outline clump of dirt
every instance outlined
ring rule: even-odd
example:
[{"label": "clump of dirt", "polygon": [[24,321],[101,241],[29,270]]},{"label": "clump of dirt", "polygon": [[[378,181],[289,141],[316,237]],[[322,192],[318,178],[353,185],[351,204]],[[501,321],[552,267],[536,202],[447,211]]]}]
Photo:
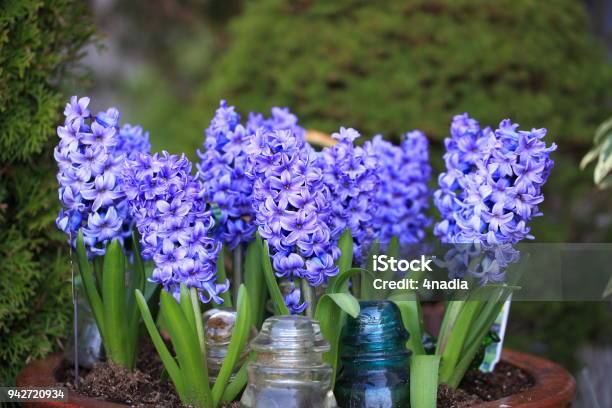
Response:
[{"label": "clump of dirt", "polygon": [[166,381],[160,381],[159,377],[155,378],[149,374],[138,370],[131,372],[121,367],[107,362],[96,364],[92,370],[83,378],[78,390],[79,393],[108,401],[122,403],[137,407],[177,407],[182,406],[179,399],[171,385]]},{"label": "clump of dirt", "polygon": [[503,362],[500,362],[492,373],[484,373],[477,370],[473,370],[468,372],[461,383],[458,389],[454,390],[442,384],[438,390],[438,397],[437,408],[466,408],[485,401],[492,401],[518,393],[528,389],[534,385],[533,379],[524,371],[519,368]]},{"label": "clump of dirt", "polygon": [[444,385],[438,386],[437,407],[450,408],[466,408],[484,401],[478,397],[460,389],[455,390]]},{"label": "clump of dirt", "polygon": [[[99,362],[90,370],[81,369],[78,390],[74,384],[74,369],[65,361],[56,374],[56,379],[71,391],[81,395],[111,402],[128,405],[137,408],[146,408],[173,407],[190,408],[181,403],[170,380],[161,379],[164,369],[163,364],[159,358],[153,345],[150,341],[144,341],[140,349],[136,369],[132,372],[108,362]],[[239,408],[239,402],[233,402],[224,406],[223,408]]]},{"label": "clump of dirt", "polygon": [[533,379],[524,371],[519,368],[503,362],[500,362],[492,373],[484,373],[477,370],[471,371],[466,375],[461,384],[460,388],[470,393],[478,396],[485,401],[491,401],[522,392],[530,388],[534,385]]}]

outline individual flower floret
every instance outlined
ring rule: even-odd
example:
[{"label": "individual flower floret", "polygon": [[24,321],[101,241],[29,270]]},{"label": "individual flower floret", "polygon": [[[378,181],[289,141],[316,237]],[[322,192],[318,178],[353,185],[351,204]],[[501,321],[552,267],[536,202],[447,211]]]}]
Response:
[{"label": "individual flower floret", "polygon": [[153,259],[156,267],[150,280],[163,285],[165,289],[178,297],[181,284],[197,289],[203,302],[213,300],[217,303],[223,302],[219,294],[229,289],[229,281],[217,283],[216,262],[221,246],[220,242],[211,237],[211,230],[214,224],[214,220],[204,196],[201,184],[191,173],[191,164],[185,156],[177,156],[165,153],[152,155],[143,154],[128,163],[124,171],[125,191],[139,232],[142,238],[143,256]]},{"label": "individual flower floret", "polygon": [[149,150],[148,135],[140,133],[125,133],[119,129],[120,112],[115,108],[100,112],[94,118],[88,108],[90,99],[73,96],[64,111],[66,121],[57,130],[60,141],[53,154],[58,164],[59,197],[63,207],[56,221],[58,228],[68,234],[71,245],[75,246],[78,230],[83,229],[84,241],[91,256],[104,254],[107,243],[113,239],[118,239],[122,242],[131,232],[132,219],[129,214],[122,183],[121,170],[126,157]]}]

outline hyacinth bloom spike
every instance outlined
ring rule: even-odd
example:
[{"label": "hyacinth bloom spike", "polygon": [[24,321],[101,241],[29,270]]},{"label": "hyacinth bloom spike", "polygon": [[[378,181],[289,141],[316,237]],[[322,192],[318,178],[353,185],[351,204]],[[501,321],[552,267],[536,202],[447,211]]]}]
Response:
[{"label": "hyacinth bloom spike", "polygon": [[425,214],[429,206],[430,191],[427,185],[431,176],[431,167],[429,163],[428,144],[426,136],[421,131],[413,131],[405,134],[401,146],[396,146],[385,140],[380,136],[375,137],[372,144],[376,159],[380,162],[378,172],[380,185],[376,194],[378,209],[375,213],[374,225],[377,231],[377,239],[384,243],[390,242],[392,237],[398,237],[400,244],[414,244],[422,241],[425,236],[425,228],[432,222]]},{"label": "hyacinth bloom spike", "polygon": [[379,187],[378,164],[372,143],[366,142],[363,147],[354,145],[355,140],[361,136],[356,129],[341,127],[338,133],[333,133],[332,137],[338,141],[337,145],[323,149],[321,160],[324,182],[331,195],[331,235],[336,242],[348,227],[353,237],[353,252],[355,259],[361,259],[363,255],[375,237],[374,218],[378,209],[376,195]]},{"label": "hyacinth bloom spike", "polygon": [[445,140],[447,151],[444,156],[447,171],[441,174],[439,180],[440,189],[435,192],[434,201],[443,219],[434,226],[434,233],[444,242],[493,242],[514,244],[529,237],[527,225],[532,218],[541,214],[536,206],[544,200],[541,190],[553,166],[550,153],[556,149],[556,145],[546,146],[542,139],[546,133],[546,129],[533,129],[529,132],[518,130],[518,125],[507,119],[499,123],[499,129],[481,128],[477,121],[465,114],[455,116],[451,125],[451,137]]},{"label": "hyacinth bloom spike", "polygon": [[[259,126],[246,149],[248,157],[247,175],[253,184],[253,197],[252,202],[256,225],[262,238],[267,240],[274,269],[277,276],[289,279],[304,279],[312,286],[320,285],[339,272],[333,262],[340,254],[331,234],[331,195],[329,189],[323,180],[323,171],[315,153],[304,140],[301,134],[290,129],[278,130],[270,130]],[[306,305],[299,302],[300,290],[294,288],[285,300],[291,311],[295,313],[302,311]],[[282,122],[286,124],[294,123],[290,118]],[[251,122],[256,121],[251,115]],[[276,114],[286,114],[282,111]]]},{"label": "hyacinth bloom spike", "polygon": [[[128,157],[149,151],[150,147],[147,133],[143,133],[141,128],[127,125],[119,129],[120,112],[114,107],[93,116],[89,108],[90,99],[86,97],[79,98],[74,95],[64,109],[65,121],[57,130],[60,141],[53,154],[58,164],[59,197],[63,207],[56,221],[57,227],[69,236],[71,245],[75,248],[78,230],[83,229],[85,242],[90,256],[104,255],[107,243],[116,238],[121,242],[131,234],[132,218],[128,211],[121,172],[124,160]],[[127,131],[138,128],[138,132]]]},{"label": "hyacinth bloom spike", "polygon": [[215,222],[199,181],[191,173],[192,166],[185,156],[170,155],[166,152],[152,155],[142,154],[127,163],[123,175],[130,209],[142,238],[143,254],[144,258],[152,258],[156,265],[150,280],[163,286],[178,299],[180,292],[180,285],[184,284],[189,288],[195,288],[204,302],[224,303],[219,295],[229,289],[229,282],[217,282],[216,263],[221,246],[220,242],[211,236]]},{"label": "hyacinth bloom spike", "polygon": [[270,149],[258,133],[264,130],[289,129],[301,136],[305,131],[297,125],[297,117],[286,108],[273,108],[271,118],[265,118],[262,114],[250,113],[247,125],[240,124],[241,118],[234,107],[222,101],[205,133],[204,151],[197,151],[201,162],[197,164],[198,176],[204,189],[206,200],[213,203],[219,210],[215,234],[229,249],[236,249],[240,244],[252,241],[257,227],[255,223],[255,210],[251,203],[253,194],[253,178],[247,177],[248,159],[249,155],[264,153],[269,153]]},{"label": "hyacinth bloom spike", "polygon": [[482,282],[499,281],[504,277],[503,270],[510,263],[516,261],[517,255],[511,246],[525,239],[533,239],[528,225],[532,218],[542,215],[537,206],[544,200],[542,189],[554,164],[549,154],[557,148],[554,143],[547,147],[543,140],[547,129],[518,130],[519,126],[508,119],[501,121],[497,129],[481,128],[480,124],[466,114],[454,116],[450,129],[451,136],[445,139],[446,152],[444,156],[446,171],[439,176],[439,188],[434,195],[434,202],[442,218],[434,227],[434,233],[443,243],[472,243],[495,247],[495,254],[485,258],[482,271],[476,273]]}]

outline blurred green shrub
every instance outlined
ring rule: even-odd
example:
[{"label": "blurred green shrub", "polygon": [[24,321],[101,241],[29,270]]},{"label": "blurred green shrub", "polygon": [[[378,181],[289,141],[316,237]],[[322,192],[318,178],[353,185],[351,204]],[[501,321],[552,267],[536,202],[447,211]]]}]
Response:
[{"label": "blurred green shrub", "polygon": [[533,233],[541,241],[600,241],[611,239],[611,228],[598,224],[610,202],[594,189],[587,175],[578,171],[579,157],[586,152],[595,127],[608,115],[609,91],[612,87],[612,70],[606,61],[602,47],[589,35],[587,16],[582,4],[573,0],[560,0],[552,3],[527,0],[424,0],[373,2],[350,0],[330,2],[322,0],[265,0],[247,3],[242,14],[231,22],[231,41],[214,64],[209,81],[203,83],[187,118],[182,123],[194,123],[211,117],[219,99],[226,99],[242,111],[267,111],[274,105],[289,105],[306,127],[330,132],[342,125],[355,127],[368,136],[378,133],[393,137],[413,128],[422,129],[433,142],[431,158],[440,170],[441,141],[447,134],[452,115],[467,111],[483,124],[494,126],[508,116],[524,128],[545,127],[550,131],[547,139],[559,143],[559,150],[552,155],[557,163],[545,192],[546,199],[542,209],[546,216],[534,222]]},{"label": "blurred green shrub", "polygon": [[203,85],[201,97],[211,113],[220,98],[226,98],[244,111],[269,109],[270,105],[281,104],[293,107],[307,126],[328,132],[336,130],[341,124],[349,124],[370,135],[380,132],[396,136],[415,125],[437,140],[447,135],[451,115],[467,111],[481,122],[495,125],[508,115],[524,126],[546,126],[558,141],[571,142],[590,139],[594,125],[606,115],[605,98],[612,82],[612,76],[601,50],[587,36],[587,18],[580,1],[562,0],[551,3],[528,0],[424,0],[373,2],[347,0],[334,2],[311,0],[294,1],[265,0],[248,3],[243,14],[232,24],[233,42],[214,66],[211,80]]},{"label": "blurred green shrub", "polygon": [[581,369],[577,354],[582,346],[588,344],[600,344],[608,347],[612,346],[612,326],[610,322],[612,307],[609,302],[513,302],[511,309],[507,333],[506,346],[544,356],[558,362],[568,369],[576,373]]},{"label": "blurred green shrub", "polygon": [[39,357],[51,351],[67,333],[70,307],[70,285],[65,240],[56,230],[54,223],[58,207],[55,163],[52,159],[55,130],[61,119],[61,110],[66,98],[60,94],[59,87],[70,75],[70,66],[79,59],[81,47],[91,39],[92,31],[86,3],[72,0],[3,0],[0,6],[0,384],[12,382],[14,375],[27,359]]}]

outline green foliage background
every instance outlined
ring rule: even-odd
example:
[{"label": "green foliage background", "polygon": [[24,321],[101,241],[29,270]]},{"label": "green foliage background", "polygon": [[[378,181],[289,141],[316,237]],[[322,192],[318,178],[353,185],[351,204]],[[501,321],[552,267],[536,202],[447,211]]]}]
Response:
[{"label": "green foliage background", "polygon": [[59,205],[57,198],[56,167],[52,157],[55,129],[60,120],[65,98],[60,92],[60,86],[70,74],[68,70],[80,57],[80,50],[93,34],[86,3],[80,1],[62,0],[4,0],[0,6],[0,384],[10,383],[17,370],[28,360],[45,354],[56,348],[67,333],[67,324],[70,320],[70,271],[66,262],[65,239],[55,228],[54,221]]},{"label": "green foliage background", "polygon": [[[509,116],[523,128],[542,127],[549,129],[547,140],[560,146],[553,156],[556,165],[545,189],[544,216],[533,221],[531,230],[539,242],[611,242],[610,195],[594,188],[591,173],[578,171],[581,157],[590,149],[595,128],[611,113],[612,70],[603,48],[590,33],[584,3],[572,0],[543,1],[525,0],[438,0],[384,1],[266,0],[246,3],[243,13],[230,23],[230,40],[212,66],[210,80],[202,83],[185,118],[178,114],[185,126],[202,129],[222,98],[237,106],[241,112],[268,111],[271,106],[290,106],[305,127],[333,133],[340,126],[354,126],[367,137],[379,133],[394,138],[413,128],[424,130],[432,143],[431,159],[438,172],[442,167],[443,142],[453,115],[467,111],[484,125],[494,126]],[[610,343],[610,306],[606,303],[564,304],[551,302],[535,304],[513,303],[508,345],[547,356],[573,369],[577,368],[576,351],[585,342]],[[192,152],[201,142],[201,137],[185,139],[183,147]]]},{"label": "green foliage background", "polygon": [[[509,116],[523,128],[546,127],[549,132],[546,140],[556,142],[560,149],[553,155],[557,165],[546,187],[543,212],[547,215],[533,222],[533,232],[539,241],[606,241],[612,238],[612,228],[594,228],[594,221],[609,210],[609,199],[594,188],[589,175],[578,170],[580,158],[590,146],[595,129],[609,114],[611,106],[612,73],[603,48],[590,34],[584,5],[573,0],[558,0],[553,3],[529,0],[420,0],[379,2],[306,0],[300,1],[265,0],[246,3],[243,13],[230,23],[230,43],[215,60],[209,80],[202,83],[190,110],[180,120],[188,128],[203,128],[221,98],[236,105],[241,112],[268,111],[271,106],[290,106],[306,127],[332,133],[341,126],[355,127],[368,138],[379,132],[392,139],[413,128],[422,129],[432,142],[434,166],[441,170],[442,140],[446,137],[452,116],[466,111],[484,125],[494,126]],[[184,141],[188,152],[201,144],[201,136]]]}]

